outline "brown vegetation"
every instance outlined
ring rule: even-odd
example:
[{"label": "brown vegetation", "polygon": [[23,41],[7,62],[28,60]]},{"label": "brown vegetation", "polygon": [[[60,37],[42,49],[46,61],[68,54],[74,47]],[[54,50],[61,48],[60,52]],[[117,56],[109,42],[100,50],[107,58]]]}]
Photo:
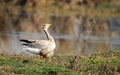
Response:
[{"label": "brown vegetation", "polygon": [[[77,38],[74,43],[60,39],[57,43],[59,44],[59,48],[68,50],[75,47],[79,46],[78,39],[81,37],[78,35],[82,34],[86,37],[85,38],[82,42],[82,48],[83,52],[87,49],[89,44],[93,44],[93,48],[96,43],[89,43],[88,40],[89,39],[91,35],[93,36],[103,37],[108,36],[108,37],[112,36],[112,34],[110,22],[110,18],[115,17],[120,17],[120,12],[119,8],[120,4],[120,1],[116,0],[73,0],[1,0],[0,3],[0,32],[1,34],[13,32],[33,32],[38,31],[36,32],[41,32],[41,25],[45,23],[51,23],[53,24],[53,28],[52,28],[58,35],[63,34],[72,35],[76,34]],[[96,48],[94,48],[92,49],[103,50],[103,51],[108,48],[109,48],[110,44],[105,42],[106,43],[101,43],[97,44]],[[103,46],[107,47],[104,49],[100,49],[98,48],[103,48]]]}]

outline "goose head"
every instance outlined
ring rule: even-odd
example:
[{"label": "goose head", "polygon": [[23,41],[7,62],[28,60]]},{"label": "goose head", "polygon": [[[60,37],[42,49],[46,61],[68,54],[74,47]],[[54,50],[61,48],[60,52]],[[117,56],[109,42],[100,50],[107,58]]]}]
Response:
[{"label": "goose head", "polygon": [[43,30],[48,30],[48,28],[53,24],[44,24],[43,26]]}]

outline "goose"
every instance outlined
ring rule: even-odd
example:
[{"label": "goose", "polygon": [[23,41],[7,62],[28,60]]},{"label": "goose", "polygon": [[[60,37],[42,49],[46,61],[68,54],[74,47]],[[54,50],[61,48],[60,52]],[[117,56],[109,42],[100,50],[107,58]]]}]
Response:
[{"label": "goose", "polygon": [[25,42],[21,45],[27,46],[26,47],[24,50],[34,54],[36,54],[40,56],[40,59],[48,58],[48,62],[52,61],[51,60],[51,57],[55,56],[54,55],[54,50],[56,46],[54,39],[50,33],[49,34],[48,28],[52,25],[50,24],[44,24],[43,26],[43,30],[46,35],[47,39],[45,40],[36,40],[24,39],[20,39],[21,42]]}]

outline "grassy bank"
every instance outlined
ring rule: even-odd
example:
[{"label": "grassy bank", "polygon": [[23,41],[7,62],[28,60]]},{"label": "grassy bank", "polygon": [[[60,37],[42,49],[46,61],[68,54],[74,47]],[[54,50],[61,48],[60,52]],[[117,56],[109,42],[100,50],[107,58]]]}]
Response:
[{"label": "grassy bank", "polygon": [[11,56],[5,55],[0,55],[0,75],[116,75],[120,74],[120,51],[118,51],[114,50],[116,51],[111,51],[103,53],[98,53],[93,55],[89,57],[72,56],[63,57],[57,56],[54,57],[52,62],[49,63],[45,61],[39,60],[39,58],[38,57],[34,57],[25,55],[15,55]]}]

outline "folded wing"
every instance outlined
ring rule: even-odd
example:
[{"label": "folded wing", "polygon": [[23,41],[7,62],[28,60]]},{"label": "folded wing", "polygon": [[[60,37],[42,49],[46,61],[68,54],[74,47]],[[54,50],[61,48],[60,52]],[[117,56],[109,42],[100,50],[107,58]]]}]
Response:
[{"label": "folded wing", "polygon": [[32,48],[36,48],[40,49],[45,47],[50,43],[48,41],[44,40],[31,40],[21,39],[20,41],[24,42],[22,45],[28,46]]}]

